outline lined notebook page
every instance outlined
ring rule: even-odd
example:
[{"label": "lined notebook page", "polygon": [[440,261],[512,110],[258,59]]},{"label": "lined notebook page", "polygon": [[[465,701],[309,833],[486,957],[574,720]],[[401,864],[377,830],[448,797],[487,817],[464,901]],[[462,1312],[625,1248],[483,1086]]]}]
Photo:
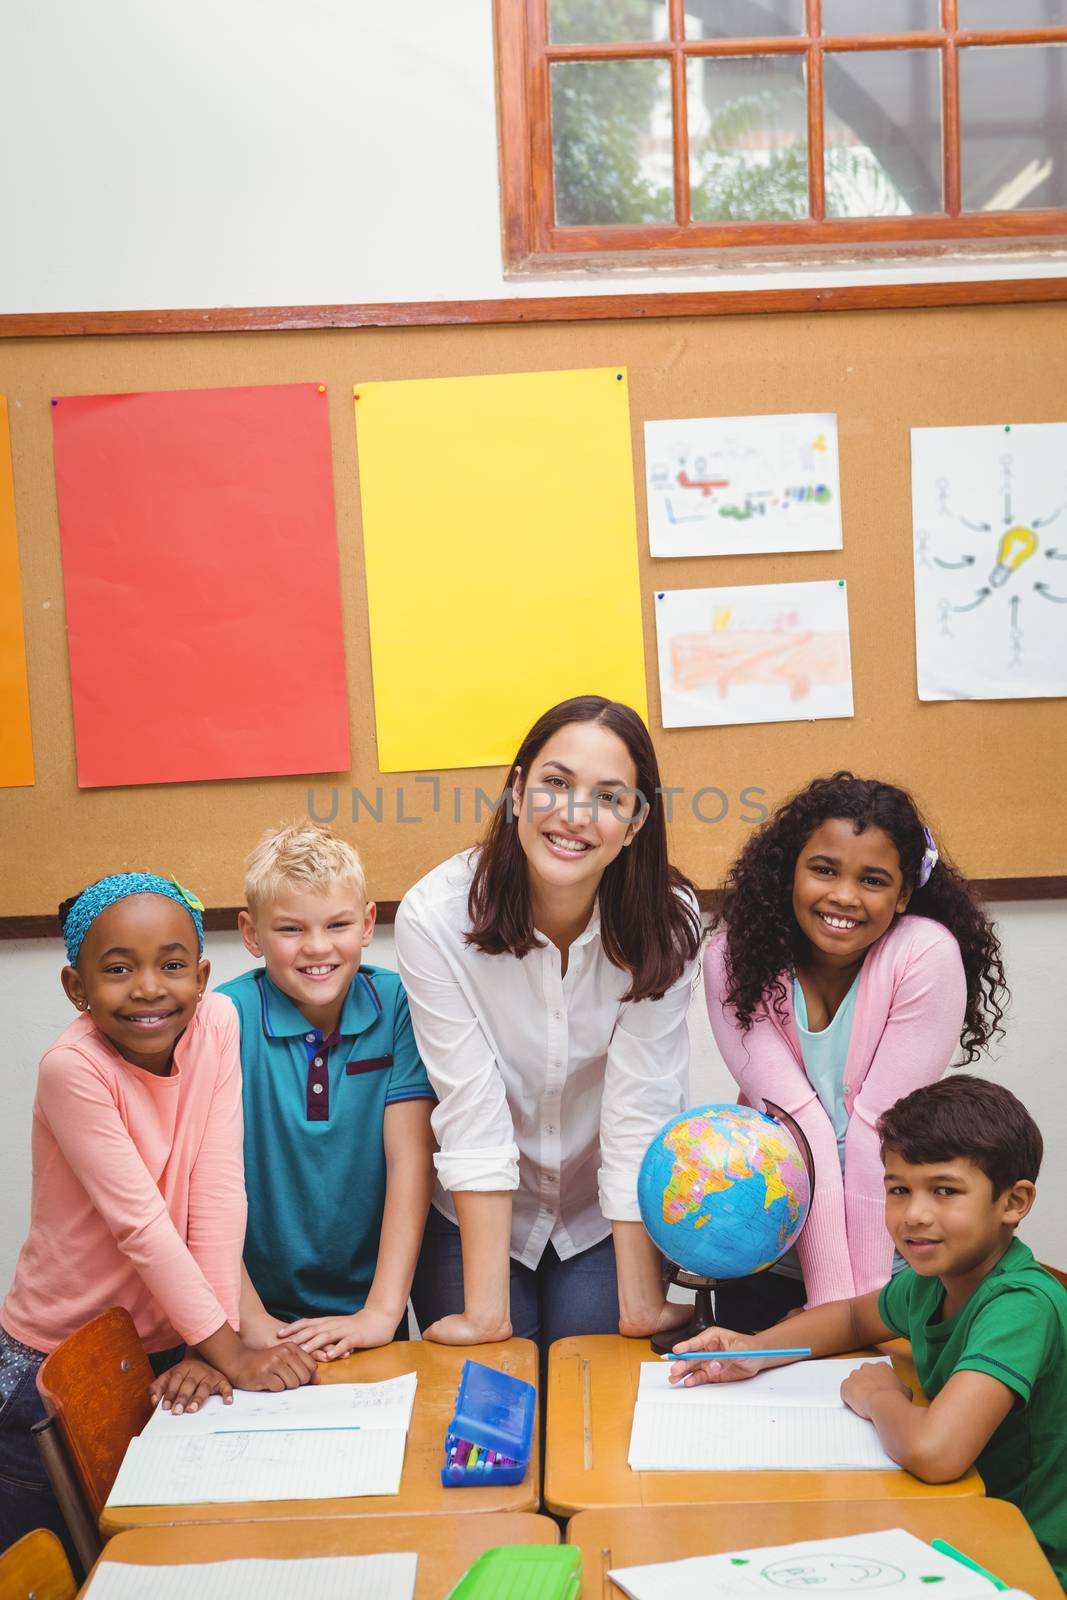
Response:
[{"label": "lined notebook page", "polygon": [[393,1429],[203,1433],[183,1436],[177,1430],[132,1439],[108,1500],[109,1505],[148,1505],[308,1499],[395,1494],[399,1492],[407,1432]]},{"label": "lined notebook page", "polygon": [[147,1594],[154,1600],[287,1600],[299,1595],[300,1600],[414,1600],[417,1558],[413,1552],[376,1555],[284,1560],[243,1559],[178,1566],[134,1565],[104,1560],[98,1568],[86,1592],[89,1600],[143,1600]]},{"label": "lined notebook page", "polygon": [[224,1404],[219,1396],[211,1396],[197,1412],[178,1415],[157,1405],[140,1437],[225,1431],[292,1430],[307,1428],[408,1428],[417,1386],[417,1374],[413,1372],[376,1383],[322,1384],[278,1392],[252,1392],[235,1389],[231,1405]]},{"label": "lined notebook page", "polygon": [[628,1456],[629,1467],[636,1471],[900,1470],[883,1449],[873,1425],[851,1413],[838,1396],[842,1380],[864,1361],[802,1362],[764,1373],[746,1382],[686,1388],[668,1385],[669,1367],[666,1363],[643,1363]]}]

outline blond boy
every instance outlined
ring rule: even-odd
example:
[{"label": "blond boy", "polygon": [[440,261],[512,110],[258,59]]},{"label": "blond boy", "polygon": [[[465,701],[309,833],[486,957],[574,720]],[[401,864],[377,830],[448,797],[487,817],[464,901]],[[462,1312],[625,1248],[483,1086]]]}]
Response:
[{"label": "blond boy", "polygon": [[406,1336],[406,1306],[429,1203],[433,1172],[430,1115],[434,1097],[417,1051],[403,988],[395,972],[360,964],[373,935],[377,907],[368,899],[360,857],[350,845],[320,825],[304,822],[268,831],[248,859],[240,931],[248,951],[265,964],[221,986],[237,1007],[240,1018],[248,1214],[241,1307],[241,1336],[259,1348],[288,1337],[324,1360]]}]

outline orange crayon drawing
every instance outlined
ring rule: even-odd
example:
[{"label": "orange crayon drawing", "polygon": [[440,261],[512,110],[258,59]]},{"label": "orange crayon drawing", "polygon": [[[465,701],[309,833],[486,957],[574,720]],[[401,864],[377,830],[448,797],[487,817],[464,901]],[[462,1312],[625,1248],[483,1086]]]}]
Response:
[{"label": "orange crayon drawing", "polygon": [[813,688],[849,682],[849,642],[845,633],[776,629],[741,629],[676,636],[670,643],[674,689],[683,691],[714,687],[721,699],[726,699],[731,687],[745,684],[787,688],[792,703],[806,699]]}]

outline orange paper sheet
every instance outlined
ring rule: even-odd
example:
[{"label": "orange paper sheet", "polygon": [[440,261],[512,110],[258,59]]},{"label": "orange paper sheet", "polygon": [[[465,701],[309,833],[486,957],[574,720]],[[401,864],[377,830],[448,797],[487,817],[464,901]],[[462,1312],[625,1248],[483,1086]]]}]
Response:
[{"label": "orange paper sheet", "polygon": [[7,400],[0,395],[0,787],[31,786],[34,782],[34,773],[14,497]]},{"label": "orange paper sheet", "polygon": [[350,760],[327,396],[318,384],[290,385],[61,398],[52,403],[79,785],[84,787],[346,771]]}]

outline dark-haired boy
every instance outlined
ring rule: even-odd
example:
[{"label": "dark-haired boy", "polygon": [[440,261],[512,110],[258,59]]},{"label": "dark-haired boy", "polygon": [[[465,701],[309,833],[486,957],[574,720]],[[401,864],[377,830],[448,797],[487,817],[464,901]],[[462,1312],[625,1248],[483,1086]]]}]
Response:
[{"label": "dark-haired boy", "polygon": [[754,1336],[714,1328],[676,1349],[738,1352],[733,1359],[675,1366],[671,1380],[691,1384],[742,1379],[779,1362],[746,1362],[741,1351],[779,1346],[809,1346],[815,1358],[839,1354],[903,1335],[911,1340],[918,1379],[931,1402],[928,1408],[914,1406],[911,1392],[885,1363],[864,1366],[846,1378],[840,1394],[848,1407],[874,1424],[886,1453],[925,1482],[950,1482],[976,1464],[991,1495],[1012,1501],[1024,1513],[1063,1585],[1067,1585],[1067,1293],[1014,1234],[1033,1204],[1042,1151],[1041,1134],[1021,1103],[1002,1086],[960,1074],[908,1095],[883,1114],[878,1125],[885,1171],[887,1228],[908,1265],[879,1292],[818,1307]]}]

